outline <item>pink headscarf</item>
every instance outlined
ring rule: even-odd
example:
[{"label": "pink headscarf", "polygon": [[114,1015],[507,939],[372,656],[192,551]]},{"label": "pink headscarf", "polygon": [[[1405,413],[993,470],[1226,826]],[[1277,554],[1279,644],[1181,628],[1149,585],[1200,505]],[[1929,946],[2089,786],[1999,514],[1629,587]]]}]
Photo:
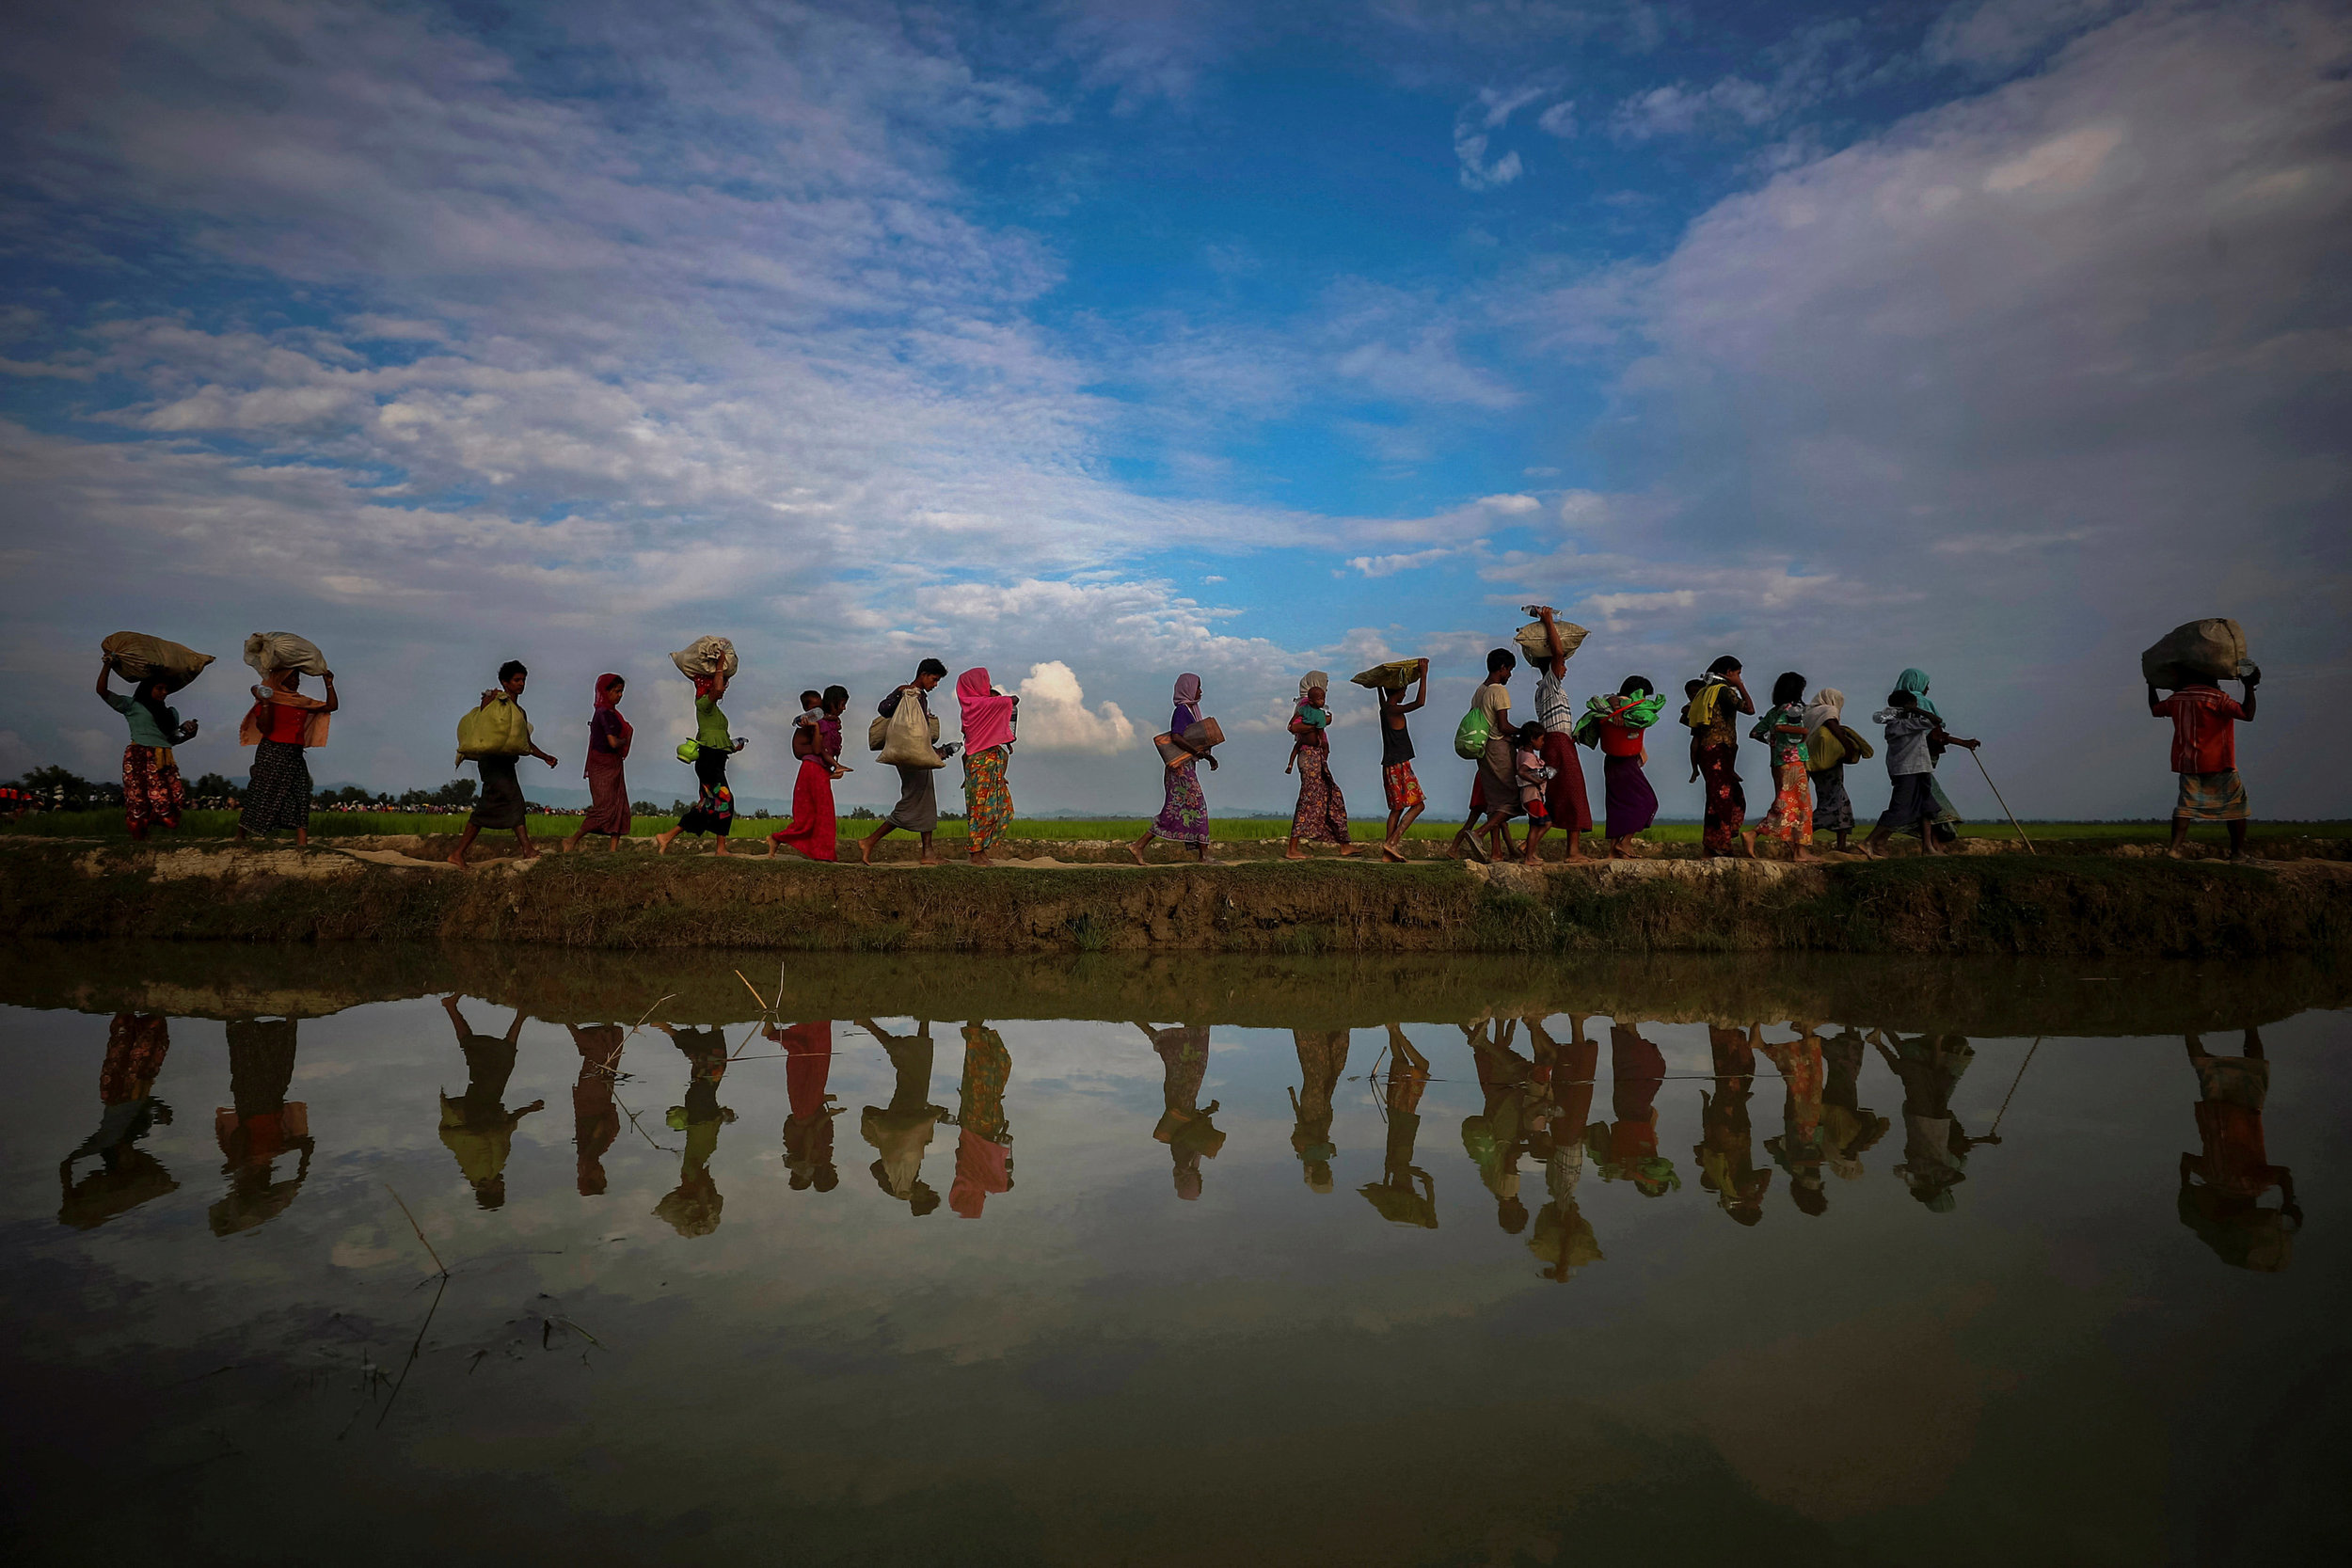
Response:
[{"label": "pink headscarf", "polygon": [[963,739],[968,752],[978,752],[1012,741],[1013,698],[993,694],[988,671],[982,666],[965,671],[958,679],[957,695],[961,705]]}]

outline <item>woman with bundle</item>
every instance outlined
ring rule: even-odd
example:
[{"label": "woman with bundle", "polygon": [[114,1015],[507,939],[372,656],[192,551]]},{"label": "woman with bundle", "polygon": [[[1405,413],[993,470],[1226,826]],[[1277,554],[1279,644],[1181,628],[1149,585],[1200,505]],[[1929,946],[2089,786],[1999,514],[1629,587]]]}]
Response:
[{"label": "woman with bundle", "polygon": [[769,853],[772,857],[779,846],[788,847],[813,861],[833,862],[837,858],[836,810],[832,784],[847,771],[839,764],[842,743],[840,718],[850,697],[846,688],[835,684],[823,689],[815,723],[795,723],[792,752],[802,761],[794,787],[792,817],[787,827],[770,835]]},{"label": "woman with bundle", "polygon": [[1776,791],[1773,805],[1758,831],[1759,836],[1781,838],[1790,845],[1792,861],[1809,861],[1812,833],[1812,804],[1808,788],[1805,712],[1803,697],[1804,676],[1797,672],[1786,672],[1776,679],[1772,691],[1772,705],[1752,729],[1752,736],[1768,744]]},{"label": "woman with bundle", "polygon": [[727,758],[744,745],[730,735],[728,720],[717,704],[728,688],[728,673],[723,664],[707,674],[693,676],[697,727],[691,756],[699,789],[696,801],[672,829],[656,836],[657,853],[665,853],[679,833],[713,833],[718,855],[725,855],[735,812],[725,769]]},{"label": "woman with bundle", "polygon": [[591,833],[607,836],[614,852],[631,829],[631,810],[624,767],[633,736],[633,727],[624,719],[617,705],[627,684],[622,676],[608,672],[596,680],[584,773],[590,786],[592,801],[579,830],[564,842],[564,850],[575,851]]},{"label": "woman with bundle", "polygon": [[1753,833],[1744,830],[1746,800],[1737,766],[1737,717],[1756,712],[1737,657],[1725,654],[1710,663],[1703,682],[1684,711],[1684,722],[1692,733],[1692,778],[1706,781],[1701,858],[1728,854],[1736,842],[1753,859]]},{"label": "woman with bundle", "polygon": [[1834,851],[1847,851],[1849,835],[1854,825],[1853,807],[1842,775],[1847,762],[1867,759],[1875,753],[1866,741],[1842,724],[1843,691],[1825,687],[1815,693],[1805,711],[1807,763],[1814,792],[1813,823],[1816,830],[1835,832]]},{"label": "woman with bundle", "polygon": [[162,678],[143,678],[130,694],[117,694],[110,689],[111,659],[102,657],[101,673],[95,689],[99,697],[126,719],[130,736],[122,759],[122,783],[126,826],[133,841],[144,841],[149,826],[177,828],[186,794],[172,749],[193,737],[199,728],[195,721],[181,721],[176,710],[164,702],[172,688]]},{"label": "woman with bundle", "polygon": [[1644,771],[1646,759],[1645,731],[1656,723],[1662,710],[1663,695],[1655,691],[1647,676],[1629,676],[1614,696],[1592,696],[1577,730],[1577,738],[1598,749],[1604,759],[1605,804],[1605,834],[1609,841],[1609,859],[1633,858],[1629,844],[1655,820],[1659,801]]},{"label": "woman with bundle", "polygon": [[976,667],[960,675],[957,688],[964,742],[964,783],[968,825],[968,859],[973,865],[990,865],[989,851],[1002,839],[1014,815],[1007,776],[1018,697],[994,691],[985,667]]},{"label": "woman with bundle", "polygon": [[331,672],[324,673],[325,701],[305,696],[298,692],[299,671],[288,665],[262,672],[262,683],[251,688],[255,702],[240,727],[239,744],[255,748],[235,839],[242,841],[253,833],[265,835],[278,829],[293,829],[297,846],[307,847],[307,828],[314,790],[304,750],[326,743],[329,715],[339,710],[339,698]]},{"label": "woman with bundle", "polygon": [[1327,672],[1311,671],[1300,680],[1298,700],[1288,726],[1295,738],[1294,759],[1299,774],[1299,791],[1285,857],[1293,861],[1306,858],[1300,848],[1301,841],[1340,845],[1343,859],[1357,855],[1359,847],[1352,844],[1343,796],[1330,770],[1328,760],[1329,710],[1325,706],[1329,677]]},{"label": "woman with bundle", "polygon": [[1144,863],[1143,851],[1156,838],[1191,846],[1200,863],[1209,863],[1210,829],[1204,794],[1197,778],[1197,764],[1205,758],[1213,771],[1219,764],[1207,750],[1195,751],[1184,739],[1187,731],[1201,721],[1202,686],[1199,675],[1187,672],[1177,678],[1173,690],[1173,708],[1168,733],[1179,750],[1178,760],[1164,760],[1164,801],[1162,810],[1129,851],[1138,864]]}]

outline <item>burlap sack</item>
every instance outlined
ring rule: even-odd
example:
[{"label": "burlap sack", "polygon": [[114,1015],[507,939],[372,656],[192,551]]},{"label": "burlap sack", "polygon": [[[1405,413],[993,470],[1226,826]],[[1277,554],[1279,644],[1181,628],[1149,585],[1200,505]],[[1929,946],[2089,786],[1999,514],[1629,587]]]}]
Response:
[{"label": "burlap sack", "polygon": [[[1542,621],[1534,621],[1522,627],[1514,638],[1525,658],[1532,664],[1542,664],[1551,657],[1550,647]],[[1554,621],[1560,639],[1563,657],[1572,657],[1588,634],[1587,628],[1564,621]]]},{"label": "burlap sack", "polygon": [[244,644],[244,660],[249,666],[265,676],[275,672],[290,668],[306,674],[323,677],[330,670],[317,645],[295,634],[281,631],[250,634]]},{"label": "burlap sack", "polygon": [[215,659],[215,656],[199,654],[181,644],[147,634],[125,631],[113,634],[102,641],[102,651],[113,672],[134,684],[159,679],[166,683],[167,690],[176,691],[189,684]]},{"label": "burlap sack", "polygon": [[703,678],[723,672],[731,683],[739,669],[739,657],[730,639],[715,636],[705,636],[695,640],[690,646],[670,656],[680,673],[691,679]]},{"label": "burlap sack", "polygon": [[2142,653],[2142,672],[2147,685],[2171,689],[2196,680],[2236,679],[2252,671],[2243,630],[2233,619],[2209,618],[2183,624]]}]

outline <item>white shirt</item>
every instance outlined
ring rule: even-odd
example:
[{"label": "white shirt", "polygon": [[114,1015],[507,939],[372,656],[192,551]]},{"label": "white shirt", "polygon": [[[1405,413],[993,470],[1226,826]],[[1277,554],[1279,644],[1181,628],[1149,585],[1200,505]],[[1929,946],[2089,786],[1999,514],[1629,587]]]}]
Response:
[{"label": "white shirt", "polygon": [[1564,690],[1560,678],[1552,674],[1549,660],[1539,663],[1534,698],[1535,718],[1545,730],[1553,733],[1569,733],[1573,731],[1577,716],[1572,702]]}]

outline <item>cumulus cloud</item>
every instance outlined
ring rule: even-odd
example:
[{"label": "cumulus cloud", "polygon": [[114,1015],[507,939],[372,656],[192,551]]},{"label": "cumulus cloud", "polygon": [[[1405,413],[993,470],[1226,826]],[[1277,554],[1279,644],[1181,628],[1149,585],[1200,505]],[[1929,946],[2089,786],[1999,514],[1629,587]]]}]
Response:
[{"label": "cumulus cloud", "polygon": [[1078,676],[1068,664],[1056,660],[1033,664],[1020,686],[1019,740],[1025,748],[1049,752],[1066,752],[1107,755],[1128,751],[1136,739],[1136,729],[1116,703],[1104,702],[1089,710]]}]

